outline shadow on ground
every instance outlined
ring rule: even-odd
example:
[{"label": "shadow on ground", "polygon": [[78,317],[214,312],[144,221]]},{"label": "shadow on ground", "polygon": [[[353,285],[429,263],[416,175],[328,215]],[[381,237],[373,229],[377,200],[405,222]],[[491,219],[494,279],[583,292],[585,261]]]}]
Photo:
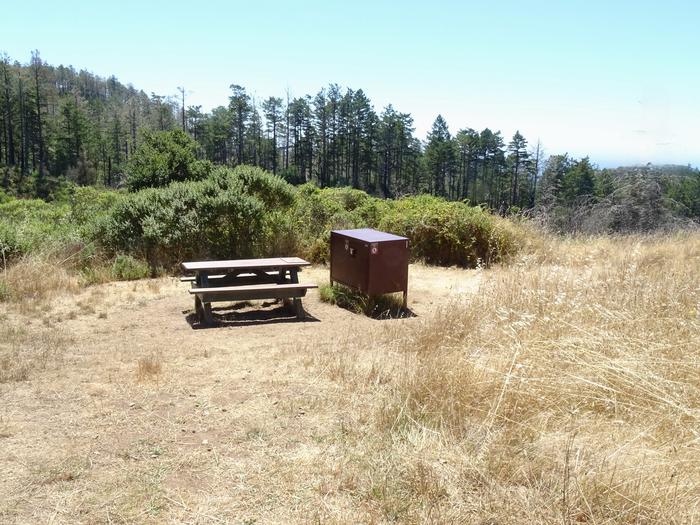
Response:
[{"label": "shadow on ground", "polygon": [[307,312],[305,319],[298,319],[296,315],[291,313],[281,302],[265,302],[258,306],[246,301],[212,308],[212,313],[215,323],[210,326],[200,323],[198,316],[193,310],[185,310],[187,323],[194,329],[203,329],[229,326],[234,327],[255,326],[282,323],[319,322],[321,321]]}]

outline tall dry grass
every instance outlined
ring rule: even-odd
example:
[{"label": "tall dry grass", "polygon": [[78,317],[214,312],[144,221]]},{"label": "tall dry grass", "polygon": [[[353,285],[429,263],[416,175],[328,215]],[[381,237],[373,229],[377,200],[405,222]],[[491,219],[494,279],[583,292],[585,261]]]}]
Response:
[{"label": "tall dry grass", "polygon": [[0,274],[0,287],[3,292],[3,300],[8,300],[21,306],[30,308],[34,305],[38,305],[63,293],[77,291],[80,285],[78,277],[57,258],[42,254],[28,255],[4,269]]},{"label": "tall dry grass", "polygon": [[700,515],[700,235],[681,235],[672,237],[635,237],[564,240],[548,239],[537,250],[510,265],[487,272],[479,293],[447,305],[430,318],[389,326],[379,339],[354,341],[351,358],[347,344],[332,351],[323,365],[357,397],[356,418],[360,425],[366,419],[369,430],[355,450],[359,497],[379,521],[479,523],[693,523]]},{"label": "tall dry grass", "polygon": [[72,337],[56,327],[37,326],[29,327],[17,322],[12,322],[4,317],[0,317],[0,384],[25,381],[31,378],[36,371],[44,370],[51,366],[55,366],[56,362],[60,360],[65,350],[72,343]]}]

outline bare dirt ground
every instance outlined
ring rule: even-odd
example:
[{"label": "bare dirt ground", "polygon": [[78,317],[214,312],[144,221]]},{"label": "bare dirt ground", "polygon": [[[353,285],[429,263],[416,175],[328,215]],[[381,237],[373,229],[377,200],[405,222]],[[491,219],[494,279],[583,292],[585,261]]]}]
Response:
[{"label": "bare dirt ground", "polygon": [[[477,290],[480,271],[411,266],[409,306],[417,317],[401,320],[375,321],[321,302],[315,289],[303,302],[310,318],[302,323],[284,313],[274,304],[226,311],[221,326],[199,330],[193,320],[193,303],[184,284],[172,278],[95,286],[58,299],[33,311],[0,310],[0,323],[5,323],[5,344],[16,345],[18,359],[26,346],[39,356],[23,369],[21,380],[0,382],[0,523],[116,523],[123,522],[250,523],[367,522],[367,508],[363,508],[360,483],[349,466],[360,437],[350,430],[361,423],[362,413],[348,409],[355,401],[327,372],[328,363],[318,359],[319,348],[351,343],[358,334],[400,330],[403,323],[415,323],[447,299]],[[302,282],[327,283],[328,270],[318,266],[301,273]]]}]

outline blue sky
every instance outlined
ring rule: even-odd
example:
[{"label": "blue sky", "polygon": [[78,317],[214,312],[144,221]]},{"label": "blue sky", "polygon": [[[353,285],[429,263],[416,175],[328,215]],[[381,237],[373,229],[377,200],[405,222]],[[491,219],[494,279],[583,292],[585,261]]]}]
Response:
[{"label": "blue sky", "polygon": [[500,129],[507,139],[518,129],[532,144],[539,138],[548,154],[568,152],[577,157],[588,155],[601,166],[650,162],[700,165],[700,30],[700,1],[542,1],[518,2],[426,1],[264,2],[206,1],[201,2],[125,0],[111,3],[64,1],[43,5],[15,2],[4,8],[0,29],[0,50],[25,63],[36,48],[46,62],[83,68],[104,76],[112,75],[149,93],[173,95],[182,84],[189,92],[186,104],[201,104],[205,110],[228,102],[229,84],[241,84],[259,99],[291,91],[292,96],[314,93],[331,82],[367,92],[378,112],[387,104],[414,116],[417,135],[423,139],[438,112],[445,117],[453,134],[463,127]]}]

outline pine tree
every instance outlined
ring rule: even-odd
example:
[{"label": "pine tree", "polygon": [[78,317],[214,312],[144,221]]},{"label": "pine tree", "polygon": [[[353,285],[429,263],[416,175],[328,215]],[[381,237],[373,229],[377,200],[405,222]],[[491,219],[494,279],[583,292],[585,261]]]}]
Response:
[{"label": "pine tree", "polygon": [[447,196],[446,187],[446,183],[450,183],[455,174],[456,160],[456,154],[455,147],[449,132],[447,124],[442,116],[438,115],[428,136],[428,140],[425,152],[425,160],[431,187],[432,193],[439,196]]},{"label": "pine tree", "polygon": [[508,150],[510,154],[508,158],[511,170],[511,187],[510,206],[518,206],[522,204],[519,198],[519,178],[524,168],[526,169],[529,162],[529,154],[527,150],[527,141],[517,130],[508,146]]},{"label": "pine tree", "polygon": [[243,164],[246,160],[244,155],[245,141],[245,132],[252,110],[250,99],[246,92],[245,88],[238,85],[232,84],[230,87],[232,94],[229,98],[229,108],[232,118],[232,132],[235,156],[235,164]]}]

